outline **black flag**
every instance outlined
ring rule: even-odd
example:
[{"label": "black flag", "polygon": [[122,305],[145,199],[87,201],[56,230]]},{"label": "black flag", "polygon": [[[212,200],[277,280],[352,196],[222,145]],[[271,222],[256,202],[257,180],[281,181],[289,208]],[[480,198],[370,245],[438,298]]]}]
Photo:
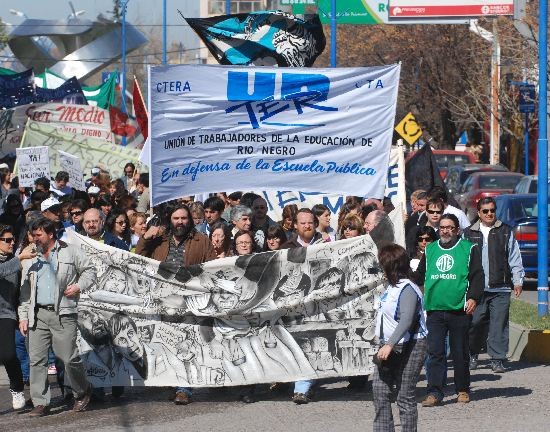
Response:
[{"label": "black flag", "polygon": [[311,15],[305,20],[281,11],[256,11],[258,12],[219,16],[207,18],[184,18],[202,40],[220,64],[229,65],[239,65],[311,67],[318,56],[323,52],[326,42],[321,23],[318,15]]},{"label": "black flag", "polygon": [[453,206],[459,207],[453,196],[449,192],[443,180],[440,175],[436,160],[430,145],[426,143],[420,150],[415,153],[411,159],[406,162],[405,169],[406,189],[407,197],[416,190],[420,189],[428,191],[434,187],[438,186],[444,189],[448,196],[448,203]]}]

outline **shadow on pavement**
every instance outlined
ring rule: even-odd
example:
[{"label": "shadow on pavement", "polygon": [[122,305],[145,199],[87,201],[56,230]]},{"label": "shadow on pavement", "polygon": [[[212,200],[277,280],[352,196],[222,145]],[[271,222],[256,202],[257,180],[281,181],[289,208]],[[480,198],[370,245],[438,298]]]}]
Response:
[{"label": "shadow on pavement", "polygon": [[532,394],[532,390],[527,388],[521,387],[503,387],[501,388],[483,388],[474,390],[471,395],[472,400],[482,400],[496,398],[508,398],[524,396]]}]

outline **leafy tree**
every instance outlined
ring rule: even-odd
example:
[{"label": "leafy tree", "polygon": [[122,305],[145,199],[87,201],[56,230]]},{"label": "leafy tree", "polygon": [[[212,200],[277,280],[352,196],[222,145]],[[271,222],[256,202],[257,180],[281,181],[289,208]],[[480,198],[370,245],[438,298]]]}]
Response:
[{"label": "leafy tree", "polygon": [[121,19],[121,10],[120,5],[118,0],[113,0],[113,4],[112,15],[113,20],[120,21]]},{"label": "leafy tree", "polygon": [[0,50],[4,48],[7,42],[8,38],[8,36],[6,32],[6,26],[0,17]]}]

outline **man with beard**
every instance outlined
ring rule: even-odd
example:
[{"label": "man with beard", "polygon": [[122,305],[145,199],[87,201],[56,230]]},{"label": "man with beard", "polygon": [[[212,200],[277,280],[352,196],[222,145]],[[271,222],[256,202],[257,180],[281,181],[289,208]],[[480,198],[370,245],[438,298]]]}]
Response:
[{"label": "man with beard", "polygon": [[[306,208],[300,208],[297,213],[294,221],[295,235],[281,246],[281,249],[286,249],[309,246],[313,244],[325,242],[321,233],[316,231],[318,224],[318,219],[310,209]],[[307,404],[311,399],[312,394],[311,389],[314,383],[314,380],[303,380],[295,382],[294,391],[292,400],[297,404]]]},{"label": "man with beard", "polygon": [[[208,237],[196,230],[188,206],[179,204],[166,211],[167,226],[151,226],[140,239],[136,247],[136,254],[142,255],[163,262],[186,266],[197,265],[216,258],[216,253]],[[192,388],[177,387],[174,403],[178,405],[185,405],[191,402]]]},{"label": "man with beard", "polygon": [[306,247],[313,244],[324,242],[322,234],[316,231],[318,224],[317,218],[309,208],[302,208],[298,210],[294,222],[295,235],[281,246],[281,249],[285,249],[297,247]]},{"label": "man with beard", "polygon": [[469,341],[468,334],[472,315],[483,294],[484,284],[484,277],[479,248],[469,241],[458,237],[460,228],[458,218],[451,214],[445,214],[440,218],[439,229],[440,239],[429,244],[419,264],[416,274],[419,285],[424,285],[424,304],[427,315],[427,326],[428,332],[427,395],[421,405],[425,407],[432,407],[440,404],[444,396],[443,390],[446,373],[445,339],[448,333],[450,346],[450,353],[453,360],[455,390],[458,395],[457,402],[467,404],[470,400]]}]

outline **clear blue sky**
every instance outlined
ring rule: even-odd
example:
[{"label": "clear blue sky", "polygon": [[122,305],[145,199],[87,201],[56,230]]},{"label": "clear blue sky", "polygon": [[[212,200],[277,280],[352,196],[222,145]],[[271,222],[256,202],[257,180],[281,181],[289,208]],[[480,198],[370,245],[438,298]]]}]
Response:
[{"label": "clear blue sky", "polygon": [[[29,18],[46,19],[63,19],[72,13],[68,0],[0,0],[0,17],[2,21],[16,25],[21,23],[25,18],[12,15],[8,10],[15,9],[25,13]],[[198,0],[167,0],[168,47],[174,41],[183,43],[186,48],[193,48],[198,46],[198,39],[194,37],[188,27],[176,27],[176,25],[182,25],[186,24],[176,11],[180,9],[186,16],[193,17],[198,16]],[[161,26],[163,17],[162,0],[128,0],[127,17],[128,22],[135,24],[145,33],[153,26]],[[113,0],[71,0],[76,11],[86,10],[85,14],[80,17],[94,20],[100,12],[109,17],[113,8]]]}]

